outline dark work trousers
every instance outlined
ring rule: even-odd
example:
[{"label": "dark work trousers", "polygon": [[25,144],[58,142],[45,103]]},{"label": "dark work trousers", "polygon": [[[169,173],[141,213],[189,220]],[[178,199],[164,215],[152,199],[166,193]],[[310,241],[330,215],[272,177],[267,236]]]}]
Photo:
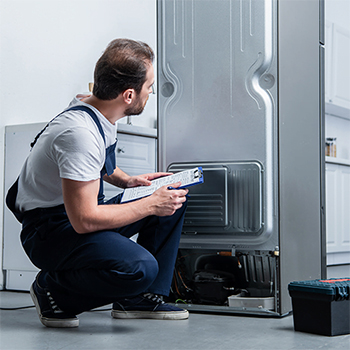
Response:
[{"label": "dark work trousers", "polygon": [[[162,295],[169,294],[185,211],[187,202],[171,216],[162,217],[150,216],[130,225],[112,230],[107,230],[86,234],[78,234],[73,228],[69,221],[63,205],[57,207],[45,209],[35,209],[29,212],[25,213],[21,235],[21,240],[24,248],[31,261],[41,270],[45,277],[46,285],[58,305],[62,310],[76,314],[98,307],[112,303],[125,297],[132,297],[144,292],[149,292]],[[120,202],[121,194],[102,205],[116,204]],[[137,243],[128,238],[139,232]]]}]

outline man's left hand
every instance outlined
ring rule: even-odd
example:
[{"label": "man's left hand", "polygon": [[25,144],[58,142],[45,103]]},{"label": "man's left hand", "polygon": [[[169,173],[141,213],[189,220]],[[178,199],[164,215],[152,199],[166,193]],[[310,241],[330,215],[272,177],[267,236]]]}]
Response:
[{"label": "man's left hand", "polygon": [[127,188],[141,186],[149,186],[151,185],[151,181],[157,178],[165,176],[172,175],[172,173],[162,172],[159,172],[155,173],[151,173],[140,175],[135,176],[131,176],[126,185]]}]

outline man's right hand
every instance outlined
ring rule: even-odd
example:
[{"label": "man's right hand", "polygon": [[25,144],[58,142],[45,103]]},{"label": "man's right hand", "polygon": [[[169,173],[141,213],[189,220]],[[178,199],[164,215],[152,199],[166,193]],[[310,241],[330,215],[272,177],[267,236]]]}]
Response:
[{"label": "man's right hand", "polygon": [[174,214],[176,210],[180,209],[186,200],[186,196],[188,193],[188,189],[176,189],[181,186],[181,182],[167,185],[160,188],[156,191],[149,197],[144,199],[150,201],[151,210],[154,211],[154,215],[159,216],[169,216]]}]

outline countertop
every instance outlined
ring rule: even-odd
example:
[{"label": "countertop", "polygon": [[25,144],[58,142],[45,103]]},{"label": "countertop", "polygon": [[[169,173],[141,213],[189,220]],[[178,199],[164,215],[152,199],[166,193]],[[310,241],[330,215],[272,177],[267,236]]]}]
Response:
[{"label": "countertop", "polygon": [[350,160],[348,159],[336,158],[338,157],[332,157],[326,156],[326,163],[338,164],[341,165],[350,166]]},{"label": "countertop", "polygon": [[121,133],[133,135],[142,136],[154,138],[157,138],[157,129],[132,125],[133,124],[118,124],[118,133]]}]

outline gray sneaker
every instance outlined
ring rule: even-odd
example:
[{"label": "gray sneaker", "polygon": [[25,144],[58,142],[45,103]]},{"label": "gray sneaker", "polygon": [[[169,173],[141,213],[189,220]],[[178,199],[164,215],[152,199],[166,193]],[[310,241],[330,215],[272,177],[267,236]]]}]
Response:
[{"label": "gray sneaker", "polygon": [[113,308],[111,314],[113,318],[134,319],[152,319],[175,320],[181,320],[189,318],[189,311],[170,305],[164,302],[158,295],[151,293],[146,293],[136,297],[128,299],[127,298],[114,303]]}]

